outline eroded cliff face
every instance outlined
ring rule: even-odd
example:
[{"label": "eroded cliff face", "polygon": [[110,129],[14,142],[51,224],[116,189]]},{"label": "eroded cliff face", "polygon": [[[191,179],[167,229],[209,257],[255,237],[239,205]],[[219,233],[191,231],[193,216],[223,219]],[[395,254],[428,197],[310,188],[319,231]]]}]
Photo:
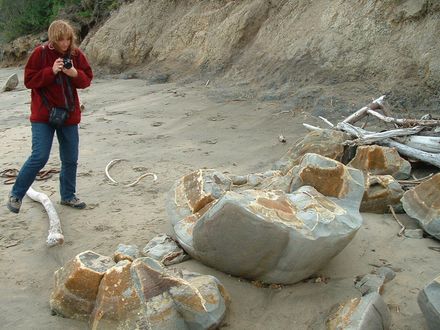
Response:
[{"label": "eroded cliff face", "polygon": [[132,68],[141,72],[165,74],[176,80],[185,77],[203,78],[248,86],[255,94],[265,99],[291,99],[293,103],[309,102],[311,106],[316,105],[317,99],[333,94],[338,85],[347,95],[353,87],[363,93],[391,93],[390,99],[403,108],[439,108],[438,91],[440,87],[440,2],[427,0],[345,1],[308,0],[290,1],[275,0],[205,1],[137,0],[120,8],[100,29],[86,39],[83,46],[93,62],[114,71],[121,71]]}]

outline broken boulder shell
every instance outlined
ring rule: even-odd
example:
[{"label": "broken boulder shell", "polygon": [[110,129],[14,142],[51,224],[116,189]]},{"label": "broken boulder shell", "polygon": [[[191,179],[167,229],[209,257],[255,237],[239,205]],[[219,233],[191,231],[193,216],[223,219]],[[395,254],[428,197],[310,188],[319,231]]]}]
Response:
[{"label": "broken boulder shell", "polygon": [[[314,154],[306,154],[296,173],[306,173],[310,161],[317,161],[314,171],[329,174],[327,184],[332,186],[334,178],[340,185],[326,190],[321,179],[317,181],[308,180],[311,176],[306,175],[295,184],[296,191],[289,193],[279,190],[257,190],[253,189],[232,191],[225,191],[220,198],[211,200],[196,212],[183,217],[173,225],[178,242],[191,256],[212,267],[236,276],[262,281],[268,283],[294,283],[311,275],[322,267],[351,241],[362,222],[359,207],[364,190],[364,179],[361,171],[347,167],[336,161]],[[185,189],[196,190],[189,186],[174,189],[170,194],[169,208],[182,208],[195,203],[185,200],[182,196],[199,198],[199,195],[185,194]],[[170,210],[172,222],[180,211]]]},{"label": "broken boulder shell", "polygon": [[440,172],[428,180],[418,185],[414,188],[405,192],[402,198],[402,204],[405,211],[410,217],[417,219],[422,228],[428,233],[438,239],[440,239]]},{"label": "broken boulder shell", "polygon": [[104,256],[91,251],[86,251],[77,255],[74,259],[70,261],[63,267],[56,271],[54,276],[55,280],[54,289],[51,296],[50,305],[53,312],[64,317],[79,319],[87,319],[93,309],[101,280],[108,269],[115,265],[114,261],[109,257]]},{"label": "broken boulder shell", "polygon": [[302,156],[308,153],[315,153],[338,161],[342,161],[344,154],[344,142],[352,138],[348,135],[340,131],[328,129],[324,129],[322,130],[310,132],[296,143],[293,147],[289,149],[283,157],[274,164],[273,169],[275,170],[279,170],[285,175],[291,168],[299,163]]},{"label": "broken boulder shell", "polygon": [[390,175],[397,179],[406,179],[410,177],[411,167],[409,162],[401,157],[400,156],[396,149],[374,145],[369,146],[359,146],[356,151],[356,155],[347,165],[375,175]]},{"label": "broken boulder shell", "polygon": [[166,269],[157,261],[151,258],[137,258],[133,262],[127,259],[122,260],[115,265],[111,259],[97,254],[91,251],[86,251],[77,256],[55,274],[55,286],[51,301],[51,306],[54,312],[65,317],[73,318],[88,319],[91,329],[213,329],[220,325],[226,313],[229,296],[220,282],[214,277],[183,271],[175,271]]},{"label": "broken boulder shell", "polygon": [[223,192],[230,190],[232,184],[232,180],[221,172],[211,169],[206,170],[198,170],[184,176],[179,180],[175,184],[169,195],[168,200],[167,211],[173,225],[185,217],[202,210],[206,205],[219,198],[225,193]]},{"label": "broken boulder shell", "polygon": [[346,166],[338,161],[313,153],[307,153],[301,159],[300,163],[296,166],[288,173],[292,178],[290,190],[292,192],[302,186],[308,185],[313,187],[325,196],[335,201],[340,205],[346,208],[351,209],[358,210],[364,193],[364,177],[362,172],[356,169]]},{"label": "broken boulder shell", "polygon": [[404,191],[399,183],[390,175],[383,175],[379,176],[366,174],[365,190],[360,209],[361,212],[377,213],[381,214],[390,212],[389,206],[391,205],[396,211],[402,212],[402,206],[400,201],[404,193]]}]

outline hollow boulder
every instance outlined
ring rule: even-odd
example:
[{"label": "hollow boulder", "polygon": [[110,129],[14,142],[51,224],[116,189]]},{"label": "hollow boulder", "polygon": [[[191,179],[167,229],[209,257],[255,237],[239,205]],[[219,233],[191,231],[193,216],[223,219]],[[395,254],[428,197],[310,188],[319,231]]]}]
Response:
[{"label": "hollow boulder", "polygon": [[[349,243],[362,223],[359,207],[364,190],[364,181],[362,172],[345,166],[337,161],[314,154],[305,154],[300,165],[284,177],[293,182],[294,190],[290,193],[280,190],[271,190],[243,189],[232,186],[230,190],[225,190],[220,198],[212,200],[201,209],[182,218],[173,225],[178,242],[190,255],[207,265],[233,275],[262,281],[268,283],[294,283],[309,276],[322,267]],[[278,173],[265,179],[282,178]]]}]

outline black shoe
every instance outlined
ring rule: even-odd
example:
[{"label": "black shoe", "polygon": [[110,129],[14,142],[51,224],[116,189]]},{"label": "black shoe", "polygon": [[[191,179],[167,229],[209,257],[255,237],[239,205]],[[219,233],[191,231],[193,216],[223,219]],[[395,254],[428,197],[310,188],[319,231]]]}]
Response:
[{"label": "black shoe", "polygon": [[79,209],[83,209],[86,208],[86,203],[81,201],[80,199],[75,196],[72,199],[68,200],[61,200],[60,204],[63,205],[69,206],[73,208]]},{"label": "black shoe", "polygon": [[19,212],[22,202],[21,200],[13,196],[10,196],[8,201],[7,206],[10,211],[14,213],[19,213]]}]

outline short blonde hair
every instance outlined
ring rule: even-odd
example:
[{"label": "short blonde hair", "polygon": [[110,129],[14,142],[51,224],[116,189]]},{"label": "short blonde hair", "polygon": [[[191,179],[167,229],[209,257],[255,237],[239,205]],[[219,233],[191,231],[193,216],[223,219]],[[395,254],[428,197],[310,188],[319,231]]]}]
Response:
[{"label": "short blonde hair", "polygon": [[57,47],[57,42],[64,38],[70,39],[71,43],[70,42],[69,52],[74,53],[77,46],[77,40],[75,32],[71,25],[67,22],[63,20],[54,20],[50,25],[48,29],[48,38],[49,42],[55,47]]}]

